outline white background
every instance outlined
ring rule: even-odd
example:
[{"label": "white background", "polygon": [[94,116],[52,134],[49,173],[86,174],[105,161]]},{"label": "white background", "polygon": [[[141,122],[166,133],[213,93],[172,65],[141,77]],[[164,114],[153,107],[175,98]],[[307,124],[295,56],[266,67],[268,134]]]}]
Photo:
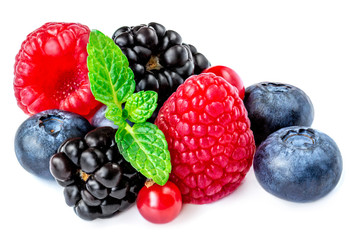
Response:
[{"label": "white background", "polygon": [[[180,1],[63,1],[1,1],[0,6],[1,35],[0,39],[1,129],[0,213],[1,221],[0,239],[137,239],[208,239],[348,239],[349,192],[348,175],[348,108],[349,52],[349,8],[344,1],[297,1],[218,1]],[[185,205],[181,213],[173,222],[163,225],[151,224],[142,218],[135,207],[113,218],[88,222],[82,220],[75,215],[72,208],[66,207],[61,187],[43,181],[29,174],[21,168],[15,157],[13,140],[17,127],[28,117],[17,107],[13,91],[13,70],[14,58],[27,34],[49,21],[79,22],[111,36],[116,29],[125,25],[136,25],[153,21],[161,23],[168,29],[176,30],[182,37],[184,42],[192,44],[210,60],[213,65],[225,65],[234,69],[242,78],[246,87],[261,81],[277,81],[292,84],[304,90],[312,100],[315,110],[313,127],[331,136],[337,143],[342,153],[344,167],[342,177],[336,188],[324,198],[313,203],[297,204],[281,200],[269,194],[260,187],[251,169],[241,186],[231,195],[215,203],[204,205]]]}]

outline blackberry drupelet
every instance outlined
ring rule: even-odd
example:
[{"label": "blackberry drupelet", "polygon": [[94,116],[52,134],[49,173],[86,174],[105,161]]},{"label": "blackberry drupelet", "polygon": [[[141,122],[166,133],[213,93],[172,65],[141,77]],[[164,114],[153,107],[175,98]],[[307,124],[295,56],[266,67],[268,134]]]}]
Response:
[{"label": "blackberry drupelet", "polygon": [[136,91],[147,90],[152,90],[158,93],[158,106],[149,121],[154,122],[160,108],[173,92],[175,92],[178,86],[183,83],[186,78],[194,74],[198,74],[211,65],[204,55],[198,52],[194,46],[188,44],[182,43],[182,38],[178,33],[172,30],[167,30],[163,25],[152,22],[147,25],[144,24],[136,26],[130,27],[125,26],[118,29],[113,34],[112,38],[116,44],[120,47],[122,51],[127,57],[131,68],[135,75],[136,87]]},{"label": "blackberry drupelet", "polygon": [[144,176],[135,170],[120,154],[114,139],[116,130],[110,127],[99,127],[86,134],[84,138],[73,138],[69,139],[62,144],[55,155],[50,158],[50,171],[59,184],[64,187],[64,195],[67,205],[73,207],[76,214],[81,218],[87,220],[93,220],[97,218],[105,218],[110,217],[126,209],[130,206],[135,203],[138,193],[144,184],[146,180]]}]

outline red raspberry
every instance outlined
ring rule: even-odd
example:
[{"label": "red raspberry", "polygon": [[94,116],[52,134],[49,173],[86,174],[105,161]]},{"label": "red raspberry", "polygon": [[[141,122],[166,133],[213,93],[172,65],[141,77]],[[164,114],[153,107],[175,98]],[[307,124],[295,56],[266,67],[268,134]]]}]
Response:
[{"label": "red raspberry", "polygon": [[231,193],[238,187],[250,168],[255,150],[255,144],[246,110],[236,88],[222,78],[211,73],[190,76],[165,103],[161,109],[155,123],[165,134],[171,156],[172,170],[170,178],[181,190],[183,202],[201,204],[213,202]]},{"label": "red raspberry", "polygon": [[16,57],[15,66],[14,90],[18,105],[24,112],[31,115],[49,109],[61,109],[77,113],[84,116],[91,114],[96,108],[102,106],[94,98],[90,90],[87,65],[87,52],[86,48],[90,31],[88,27],[77,23],[55,23],[51,22],[46,24],[29,34],[26,39],[22,44],[19,52]]}]

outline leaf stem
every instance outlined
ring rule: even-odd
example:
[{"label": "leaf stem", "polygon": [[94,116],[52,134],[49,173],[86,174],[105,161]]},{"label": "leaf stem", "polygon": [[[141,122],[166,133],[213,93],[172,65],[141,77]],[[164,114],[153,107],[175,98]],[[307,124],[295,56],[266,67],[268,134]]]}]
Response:
[{"label": "leaf stem", "polygon": [[127,123],[124,128],[125,128],[125,130],[131,134],[133,136],[134,136],[133,133],[133,132],[132,128],[129,123],[125,122]]}]

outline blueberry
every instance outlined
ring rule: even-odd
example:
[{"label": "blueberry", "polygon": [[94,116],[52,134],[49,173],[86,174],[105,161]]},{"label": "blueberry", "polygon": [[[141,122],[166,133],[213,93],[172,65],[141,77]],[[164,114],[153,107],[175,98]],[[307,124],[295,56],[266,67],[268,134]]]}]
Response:
[{"label": "blueberry", "polygon": [[99,127],[107,126],[111,127],[115,129],[118,129],[118,126],[116,125],[110,120],[105,117],[105,115],[107,107],[106,105],[103,105],[100,109],[96,111],[95,115],[92,117],[91,122],[92,126],[96,128]]},{"label": "blueberry", "polygon": [[36,114],[30,117],[21,124],[16,133],[15,138],[15,153],[19,162],[25,170],[35,175],[45,179],[52,180],[54,179],[49,170],[49,161],[51,156],[55,154],[61,144],[69,138],[83,136],[93,128],[86,119],[77,114],[65,111],[53,109],[55,110],[47,110]]},{"label": "blueberry", "polygon": [[[116,125],[110,120],[105,117],[106,109],[107,111],[107,107],[108,106],[104,105],[99,109],[97,110],[95,114],[92,118],[91,121],[91,125],[96,128],[100,127],[104,127],[107,126],[111,127],[115,129],[118,129],[118,126]],[[127,120],[128,123],[132,126],[133,126],[133,123]]]},{"label": "blueberry", "polygon": [[262,82],[248,87],[246,90],[244,101],[245,106],[248,112],[248,116],[251,122],[251,128],[254,134],[256,144],[258,145],[267,138],[267,136],[279,129],[290,126],[311,126],[314,116],[314,111],[312,103],[308,96],[300,89],[294,86],[287,84],[268,82]]},{"label": "blueberry", "polygon": [[287,200],[297,202],[307,202],[314,201],[324,196],[332,190],[337,184],[340,178],[342,170],[342,158],[339,150],[335,142],[327,135],[319,131],[305,127],[294,126],[281,129],[270,135],[258,148],[255,155],[253,165],[255,174],[258,181],[265,190],[278,197]]}]

